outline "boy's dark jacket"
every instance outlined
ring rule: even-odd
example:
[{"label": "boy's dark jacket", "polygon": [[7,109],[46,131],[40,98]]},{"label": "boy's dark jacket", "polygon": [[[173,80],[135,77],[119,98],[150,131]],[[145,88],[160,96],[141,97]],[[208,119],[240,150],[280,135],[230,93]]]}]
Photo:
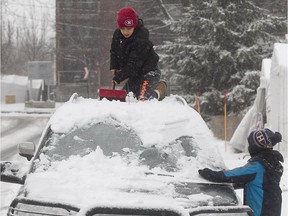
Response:
[{"label": "boy's dark jacket", "polygon": [[271,150],[267,150],[259,153],[253,156],[248,162],[245,166],[237,168],[232,170],[222,171],[213,171],[207,168],[199,170],[199,174],[205,178],[211,181],[218,182],[228,182],[233,183],[238,186],[240,185],[244,185],[244,204],[249,205],[253,210],[255,216],[281,216],[282,192],[279,185],[281,177],[283,173],[283,167],[280,162],[284,162],[283,156],[277,151]]},{"label": "boy's dark jacket", "polygon": [[159,61],[159,57],[155,51],[154,51],[152,42],[149,39],[149,31],[143,26],[143,21],[139,19],[138,26],[133,33],[129,38],[125,38],[121,33],[119,29],[116,29],[113,35],[111,46],[110,54],[110,69],[118,69],[119,71],[113,79],[118,83],[119,83],[128,78],[135,79],[139,79],[149,72],[155,70]]}]

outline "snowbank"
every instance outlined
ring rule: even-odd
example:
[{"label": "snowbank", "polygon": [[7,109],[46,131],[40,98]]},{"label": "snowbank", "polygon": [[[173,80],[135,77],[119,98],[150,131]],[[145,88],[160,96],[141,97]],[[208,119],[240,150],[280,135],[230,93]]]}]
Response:
[{"label": "snowbank", "polygon": [[44,85],[43,80],[33,80],[31,84],[30,83],[27,76],[9,75],[4,75],[6,76],[1,76],[1,103],[5,103],[6,99],[6,96],[10,96],[11,95],[15,96],[15,103],[23,103],[27,100],[28,94],[29,89],[32,88],[32,95],[31,95],[34,100],[38,99],[40,96],[40,91],[43,86]]},{"label": "snowbank", "polygon": [[1,103],[5,103],[6,99],[6,96],[10,95],[14,95],[16,100],[16,103],[22,103],[25,101],[27,94],[27,89],[28,77],[13,75],[8,75],[6,76],[2,76],[1,79]]}]

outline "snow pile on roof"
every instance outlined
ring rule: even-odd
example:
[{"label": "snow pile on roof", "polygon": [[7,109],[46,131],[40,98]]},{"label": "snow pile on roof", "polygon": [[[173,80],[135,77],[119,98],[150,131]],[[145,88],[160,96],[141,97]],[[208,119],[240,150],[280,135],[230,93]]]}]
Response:
[{"label": "snow pile on roof", "polygon": [[[57,133],[66,133],[76,128],[81,127],[89,123],[102,121],[107,118],[114,118],[123,123],[128,125],[134,129],[140,137],[144,143],[144,145],[150,146],[155,144],[166,143],[170,141],[166,139],[175,139],[175,137],[169,137],[174,134],[168,134],[164,137],[160,134],[163,134],[162,129],[167,127],[175,130],[174,133],[177,132],[177,125],[183,123],[187,123],[187,129],[193,130],[193,135],[206,136],[205,133],[212,137],[212,132],[210,131],[200,115],[196,111],[192,112],[190,107],[181,105],[172,98],[166,100],[162,102],[154,101],[148,101],[144,103],[125,103],[117,101],[110,102],[109,100],[96,101],[92,99],[79,99],[73,103],[67,103],[56,111],[50,122],[52,130]],[[180,131],[179,133],[188,135],[192,131]]]}]

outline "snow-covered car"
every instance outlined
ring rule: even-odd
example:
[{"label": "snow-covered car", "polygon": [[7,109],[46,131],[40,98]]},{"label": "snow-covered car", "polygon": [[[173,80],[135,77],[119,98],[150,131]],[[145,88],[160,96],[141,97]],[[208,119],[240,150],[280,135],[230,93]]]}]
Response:
[{"label": "snow-covered car", "polygon": [[147,215],[172,216],[213,215],[236,216],[253,215],[250,208],[241,204],[231,184],[218,184],[209,182],[201,178],[198,173],[198,169],[205,167],[222,170],[225,166],[217,149],[215,139],[200,115],[178,96],[169,96],[162,101],[126,102],[81,98],[74,95],[70,100],[57,109],[49,121],[45,129],[34,154],[34,144],[30,143],[19,144],[19,151],[21,155],[32,161],[28,171],[23,170],[19,164],[11,162],[1,162],[1,181],[23,184],[17,196],[12,202],[8,211],[8,216],[43,216],[52,215],[56,216],[73,215],[89,216],[104,215]]}]

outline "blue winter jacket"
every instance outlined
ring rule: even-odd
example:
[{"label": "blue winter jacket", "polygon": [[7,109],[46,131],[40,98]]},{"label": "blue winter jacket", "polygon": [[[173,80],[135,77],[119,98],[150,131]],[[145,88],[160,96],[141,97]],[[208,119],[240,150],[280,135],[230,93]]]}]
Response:
[{"label": "blue winter jacket", "polygon": [[280,162],[284,162],[283,156],[277,151],[271,150],[267,150],[259,153],[251,158],[245,166],[233,169],[234,170],[218,171],[213,171],[207,168],[199,170],[199,174],[205,178],[211,181],[218,182],[227,182],[234,183],[234,187],[244,186],[244,204],[249,206],[254,212],[255,216],[281,216],[282,192],[279,185],[281,177],[283,173],[283,168]]}]

